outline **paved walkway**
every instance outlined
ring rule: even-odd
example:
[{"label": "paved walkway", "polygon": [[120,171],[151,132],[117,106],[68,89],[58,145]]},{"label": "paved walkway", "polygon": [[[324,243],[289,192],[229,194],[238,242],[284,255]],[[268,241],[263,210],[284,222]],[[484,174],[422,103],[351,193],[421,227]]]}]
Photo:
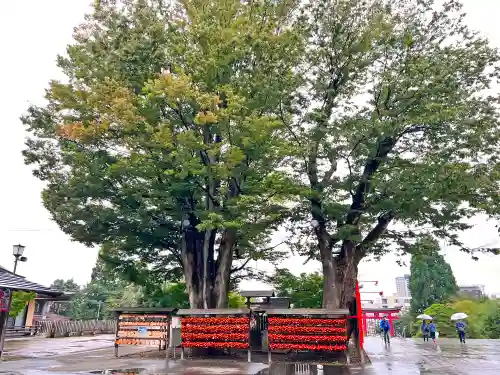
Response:
[{"label": "paved walkway", "polygon": [[68,337],[55,338],[33,337],[15,338],[7,339],[5,343],[5,353],[6,357],[44,358],[45,357],[57,356],[86,351],[112,347],[113,343],[114,335],[96,335],[98,336]]},{"label": "paved walkway", "polygon": [[374,373],[378,375],[419,375],[423,374],[456,375],[495,375],[500,374],[500,340],[469,340],[466,345],[462,345],[457,339],[439,339],[437,347],[431,342],[425,343],[421,340],[403,339],[394,339],[387,349],[380,338],[371,337],[366,339],[365,348],[372,362]]},{"label": "paved walkway", "polygon": [[[379,338],[366,338],[365,347],[373,365],[364,369],[358,368],[347,369],[336,366],[298,366],[274,363],[270,368],[264,364],[227,361],[188,360],[184,361],[170,361],[167,366],[164,360],[154,360],[135,357],[113,358],[112,337],[98,336],[54,339],[9,340],[6,345],[12,355],[28,354],[31,359],[4,362],[0,364],[0,374],[44,375],[55,374],[63,375],[89,373],[89,371],[102,371],[108,369],[148,369],[150,374],[189,375],[202,375],[206,374],[229,375],[418,375],[500,375],[500,340],[469,340],[466,345],[461,345],[458,340],[440,339],[438,346],[418,340],[406,339],[394,339],[389,347],[385,347]],[[130,354],[147,348],[125,346],[120,349],[122,355]]]}]

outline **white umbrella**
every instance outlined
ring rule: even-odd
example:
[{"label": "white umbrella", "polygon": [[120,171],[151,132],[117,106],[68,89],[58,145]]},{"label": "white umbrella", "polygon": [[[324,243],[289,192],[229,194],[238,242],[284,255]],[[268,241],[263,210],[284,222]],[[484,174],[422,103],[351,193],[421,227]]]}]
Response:
[{"label": "white umbrella", "polygon": [[464,313],[456,313],[452,315],[451,318],[452,321],[465,319],[468,318],[468,315]]},{"label": "white umbrella", "polygon": [[433,320],[433,319],[430,315],[424,314],[420,314],[422,315],[418,315],[417,318],[417,319],[426,320]]}]

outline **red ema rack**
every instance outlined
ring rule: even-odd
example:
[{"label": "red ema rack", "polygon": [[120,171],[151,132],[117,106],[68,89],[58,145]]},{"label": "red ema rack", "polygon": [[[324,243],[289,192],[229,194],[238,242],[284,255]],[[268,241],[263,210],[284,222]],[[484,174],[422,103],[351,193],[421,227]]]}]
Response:
[{"label": "red ema rack", "polygon": [[181,339],[183,348],[225,348],[248,349],[249,345],[248,340],[248,334],[250,319],[247,317],[183,317],[181,320]]},{"label": "red ema rack", "polygon": [[317,351],[345,351],[347,348],[346,343],[347,339],[346,330],[346,319],[320,318],[296,318],[268,317],[268,339],[270,351],[276,350]]}]

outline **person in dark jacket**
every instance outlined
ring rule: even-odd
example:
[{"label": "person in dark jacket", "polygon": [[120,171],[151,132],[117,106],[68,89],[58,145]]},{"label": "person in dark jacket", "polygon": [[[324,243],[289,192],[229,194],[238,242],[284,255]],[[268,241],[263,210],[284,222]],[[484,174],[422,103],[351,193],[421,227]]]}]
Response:
[{"label": "person in dark jacket", "polygon": [[429,325],[430,337],[433,341],[434,344],[436,344],[436,335],[437,327],[435,323],[431,320]]},{"label": "person in dark jacket", "polygon": [[458,321],[456,324],[456,329],[461,343],[465,343],[465,323],[461,321]]},{"label": "person in dark jacket", "polygon": [[390,344],[390,324],[385,315],[382,320],[380,322],[380,327],[383,333],[384,342],[387,344]]},{"label": "person in dark jacket", "polygon": [[421,327],[421,331],[423,336],[424,342],[427,341],[429,341],[430,330],[429,329],[429,325],[425,319],[422,323]]},{"label": "person in dark jacket", "polygon": [[348,309],[350,318],[349,317],[348,322],[347,343],[349,343],[351,337],[354,332],[354,337],[356,344],[359,340],[359,334],[358,323],[357,314],[357,303],[356,294],[355,292],[347,304]]}]

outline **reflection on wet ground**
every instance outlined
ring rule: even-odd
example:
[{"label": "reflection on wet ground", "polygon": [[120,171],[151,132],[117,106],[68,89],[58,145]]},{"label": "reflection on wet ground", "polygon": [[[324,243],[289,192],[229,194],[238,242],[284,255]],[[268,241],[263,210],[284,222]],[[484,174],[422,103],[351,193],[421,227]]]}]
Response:
[{"label": "reflection on wet ground", "polygon": [[409,339],[403,340],[394,340],[389,347],[385,347],[379,339],[370,338],[366,342],[365,349],[370,357],[375,374],[380,375],[396,374],[407,375],[437,374],[442,375],[487,375],[500,374],[500,340],[470,340],[463,346],[458,340],[448,339],[440,339],[436,346],[432,343]]},{"label": "reflection on wet ground", "polygon": [[343,366],[316,365],[312,364],[276,363],[257,372],[254,372],[257,368],[251,365],[247,367],[223,366],[219,365],[206,367],[201,364],[201,366],[192,366],[186,363],[185,365],[181,365],[177,364],[169,368],[150,370],[133,368],[135,369],[108,370],[91,372],[92,374],[109,375],[184,375],[224,374],[231,375],[237,374],[258,375],[351,375],[360,374],[354,369],[349,369]]},{"label": "reflection on wet ground", "polygon": [[[110,340],[106,349],[98,348],[102,343],[93,344],[75,340],[69,340],[69,348],[63,348],[64,339],[52,339],[14,344],[21,350],[34,354],[32,359],[0,363],[0,374],[21,375],[84,375],[97,374],[116,375],[120,374],[149,375],[287,375],[477,375],[500,375],[500,340],[469,340],[466,345],[462,345],[456,340],[440,339],[437,346],[417,340],[394,340],[388,348],[377,338],[366,338],[365,349],[373,365],[363,368],[347,367],[299,363],[288,364],[275,362],[270,366],[260,363],[250,363],[226,360],[222,361],[199,360],[193,359],[182,361],[153,360],[142,357],[126,355],[145,348],[123,347],[124,358],[114,358]],[[62,353],[54,357],[37,357],[34,348],[44,346],[44,353],[57,352],[60,345]],[[88,350],[81,352],[73,352],[79,345],[84,345]]]}]

